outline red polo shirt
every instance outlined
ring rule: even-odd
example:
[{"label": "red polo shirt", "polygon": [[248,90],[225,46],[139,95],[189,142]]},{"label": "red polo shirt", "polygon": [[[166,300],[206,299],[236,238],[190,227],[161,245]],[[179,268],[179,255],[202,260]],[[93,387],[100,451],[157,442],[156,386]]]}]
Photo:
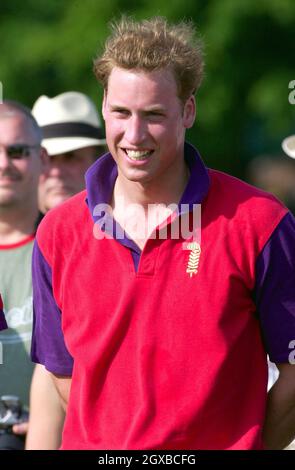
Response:
[{"label": "red polo shirt", "polygon": [[[53,295],[35,311],[35,329],[50,333],[50,323],[56,321],[48,308],[51,301],[61,313],[62,335],[67,349],[74,360],[71,393],[63,436],[62,449],[258,449],[262,447],[261,432],[265,413],[267,377],[266,354],[261,337],[261,329],[253,296],[255,284],[257,258],[287,211],[275,198],[220,172],[209,171],[210,187],[202,202],[202,236],[201,251],[193,255],[191,250],[184,250],[183,239],[147,239],[136,271],[130,249],[110,237],[94,238],[92,214],[84,203],[85,191],[47,215],[38,230],[35,263],[35,295],[46,285]],[[58,362],[60,352],[52,340],[44,361]],[[190,275],[189,266],[197,265],[196,272]],[[38,343],[35,342],[35,356],[38,356]]]}]

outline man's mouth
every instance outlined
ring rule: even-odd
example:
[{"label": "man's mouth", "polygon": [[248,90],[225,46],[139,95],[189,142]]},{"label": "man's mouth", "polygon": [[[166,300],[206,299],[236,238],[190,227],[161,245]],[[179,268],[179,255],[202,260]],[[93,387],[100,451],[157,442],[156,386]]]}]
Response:
[{"label": "man's mouth", "polygon": [[0,185],[4,185],[3,186],[12,184],[20,180],[19,178],[13,177],[0,177]]},{"label": "man's mouth", "polygon": [[6,172],[1,172],[0,177],[0,181],[5,183],[9,182],[7,183],[18,181],[22,180],[19,174]]},{"label": "man's mouth", "polygon": [[125,148],[124,150],[128,157],[130,159],[134,161],[139,161],[146,160],[153,152],[153,150],[137,150],[127,149]]}]

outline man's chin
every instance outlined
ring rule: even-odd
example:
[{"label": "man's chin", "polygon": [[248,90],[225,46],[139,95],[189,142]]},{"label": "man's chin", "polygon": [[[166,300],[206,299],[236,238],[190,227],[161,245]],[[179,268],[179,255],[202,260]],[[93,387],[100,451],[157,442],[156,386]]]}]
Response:
[{"label": "man's chin", "polygon": [[44,205],[45,205],[46,211],[58,206],[70,198],[73,194],[69,193],[61,193],[59,194],[51,195],[51,196],[47,198]]},{"label": "man's chin", "polygon": [[8,207],[13,206],[18,202],[20,201],[20,198],[15,195],[14,193],[6,192],[1,192],[0,190],[0,207]]}]

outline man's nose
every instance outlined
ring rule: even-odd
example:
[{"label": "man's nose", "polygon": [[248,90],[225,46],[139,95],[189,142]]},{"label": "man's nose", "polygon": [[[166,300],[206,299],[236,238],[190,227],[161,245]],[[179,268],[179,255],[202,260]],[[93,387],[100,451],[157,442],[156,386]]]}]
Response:
[{"label": "man's nose", "polygon": [[0,145],[0,168],[3,169],[8,167],[11,166],[11,160],[8,155],[6,147],[2,145]]},{"label": "man's nose", "polygon": [[139,116],[134,115],[129,118],[127,122],[127,126],[125,132],[125,137],[128,142],[133,145],[137,145],[142,143],[145,140],[147,131],[146,126],[144,119]]},{"label": "man's nose", "polygon": [[49,163],[48,174],[49,176],[60,177],[65,173],[65,170],[64,165],[62,159],[57,159],[53,157],[50,157]]}]

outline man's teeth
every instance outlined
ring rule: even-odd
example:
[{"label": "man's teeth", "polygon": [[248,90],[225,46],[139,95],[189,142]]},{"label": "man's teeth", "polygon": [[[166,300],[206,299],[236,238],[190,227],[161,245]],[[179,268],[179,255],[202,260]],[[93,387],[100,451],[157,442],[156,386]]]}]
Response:
[{"label": "man's teeth", "polygon": [[144,160],[151,152],[147,150],[142,151],[138,150],[130,150],[126,149],[126,154],[127,152],[128,157],[134,160]]}]

